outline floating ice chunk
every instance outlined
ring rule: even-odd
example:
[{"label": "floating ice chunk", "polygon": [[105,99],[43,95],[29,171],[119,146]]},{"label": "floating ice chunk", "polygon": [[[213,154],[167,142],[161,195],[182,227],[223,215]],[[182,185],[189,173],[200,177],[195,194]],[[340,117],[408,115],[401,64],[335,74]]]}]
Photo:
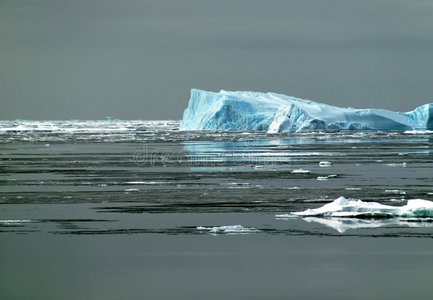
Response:
[{"label": "floating ice chunk", "polygon": [[204,231],[208,231],[212,234],[247,234],[261,232],[257,229],[252,227],[244,227],[240,225],[226,225],[228,226],[209,227],[205,227],[201,226],[197,227],[197,230]]},{"label": "floating ice chunk", "polygon": [[416,199],[408,200],[406,205],[402,206],[391,206],[373,202],[366,202],[359,200],[349,200],[343,197],[339,197],[338,199],[321,207],[314,209],[308,209],[304,211],[291,213],[294,215],[305,217],[313,216],[318,217],[347,218],[433,218],[433,202],[420,199]]},{"label": "floating ice chunk", "polygon": [[21,219],[23,220],[17,219],[18,220],[14,220],[10,219],[12,220],[0,220],[0,224],[11,225],[23,223],[27,223],[32,222],[31,220]]},{"label": "floating ice chunk", "polygon": [[337,130],[396,130],[410,132],[414,130],[433,130],[433,103],[423,105],[410,112],[404,113],[395,112],[383,109],[364,109],[342,108],[316,102],[273,93],[239,92],[221,91],[217,93],[192,89],[189,104],[183,115],[183,119],[179,128],[183,130],[254,131],[267,131],[267,133]]},{"label": "floating ice chunk", "polygon": [[296,174],[308,174],[312,171],[304,169],[303,169],[293,169],[295,170],[291,171],[291,173]]},{"label": "floating ice chunk", "polygon": [[317,180],[321,181],[325,181],[329,179],[330,178],[334,178],[338,176],[335,174],[329,174],[331,175],[323,176],[319,176],[318,175]]},{"label": "floating ice chunk", "polygon": [[422,135],[429,134],[433,134],[433,130],[407,130],[409,131],[404,131],[405,134],[417,134]]},{"label": "floating ice chunk", "polygon": [[406,194],[406,192],[398,189],[391,189],[393,190],[389,189],[387,189],[386,188],[385,193],[392,193],[404,195]]},{"label": "floating ice chunk", "polygon": [[321,161],[320,163],[319,161],[319,166],[322,167],[328,167],[332,166],[332,163],[329,161]]},{"label": "floating ice chunk", "polygon": [[167,184],[170,182],[158,181],[130,181],[126,182],[123,182],[123,184],[132,185],[160,185]]},{"label": "floating ice chunk", "polygon": [[385,164],[385,166],[392,167],[401,167],[405,168],[407,165],[408,164],[404,162],[402,163],[389,163]]}]

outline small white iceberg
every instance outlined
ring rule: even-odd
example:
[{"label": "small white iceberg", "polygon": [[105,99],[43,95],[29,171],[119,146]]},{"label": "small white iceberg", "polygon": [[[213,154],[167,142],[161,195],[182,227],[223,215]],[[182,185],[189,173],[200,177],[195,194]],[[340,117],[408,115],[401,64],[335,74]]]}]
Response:
[{"label": "small white iceberg", "polygon": [[320,167],[330,167],[332,166],[332,162],[328,161],[320,161],[319,164]]},{"label": "small white iceberg", "polygon": [[400,206],[395,206],[385,205],[375,202],[367,202],[359,200],[350,200],[340,196],[338,199],[321,207],[314,209],[310,209],[300,212],[293,212],[292,215],[304,217],[354,218],[416,218],[433,218],[433,202],[428,200],[416,199],[408,200],[406,205]]},{"label": "small white iceberg", "polygon": [[296,217],[303,217],[304,221],[318,223],[334,229],[341,233],[351,229],[368,229],[389,226],[424,227],[433,227],[433,201],[418,199],[408,200],[406,205],[400,206],[395,206],[385,205],[375,202],[367,202],[359,200],[350,200],[343,197],[340,197],[334,201],[316,209],[308,209],[304,211],[287,214],[276,215],[276,219],[288,219]]},{"label": "small white iceberg", "polygon": [[238,234],[248,234],[260,232],[258,229],[251,227],[244,227],[241,225],[227,225],[225,226],[205,227],[201,226],[197,227],[197,230],[202,231],[207,231],[210,233],[215,235],[220,234],[231,234],[229,235]]}]

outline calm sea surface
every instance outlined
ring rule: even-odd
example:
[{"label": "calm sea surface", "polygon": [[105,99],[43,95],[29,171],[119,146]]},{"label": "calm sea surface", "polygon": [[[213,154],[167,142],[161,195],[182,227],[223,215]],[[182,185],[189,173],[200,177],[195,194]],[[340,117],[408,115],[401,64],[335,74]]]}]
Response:
[{"label": "calm sea surface", "polygon": [[0,121],[0,299],[329,299],[387,299],[396,298],[431,299],[433,295],[433,222],[404,222],[397,220],[336,220],[312,218],[278,218],[277,215],[319,207],[341,196],[392,205],[404,205],[408,199],[433,200],[433,132],[347,132],[268,135],[264,133],[248,132],[215,133],[179,131],[177,121],[18,121]]}]

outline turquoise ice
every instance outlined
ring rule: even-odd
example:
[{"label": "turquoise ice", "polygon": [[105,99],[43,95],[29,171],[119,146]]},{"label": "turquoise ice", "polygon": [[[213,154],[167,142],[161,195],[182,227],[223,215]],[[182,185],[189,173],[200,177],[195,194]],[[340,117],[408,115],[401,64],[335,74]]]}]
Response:
[{"label": "turquoise ice", "polygon": [[394,130],[398,131],[411,130],[433,130],[433,103],[423,105],[409,112],[396,112],[384,109],[365,109],[343,108],[275,93],[266,93],[242,91],[236,92],[222,90],[218,93],[192,89],[189,104],[184,113],[180,129],[185,130],[239,131],[265,131],[269,133],[337,130]]}]

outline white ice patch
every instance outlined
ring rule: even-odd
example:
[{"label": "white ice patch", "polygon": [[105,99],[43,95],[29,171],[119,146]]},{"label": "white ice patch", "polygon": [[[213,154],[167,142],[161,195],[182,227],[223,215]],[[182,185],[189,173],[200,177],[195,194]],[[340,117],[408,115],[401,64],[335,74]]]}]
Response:
[{"label": "white ice patch", "polygon": [[408,130],[403,132],[406,134],[418,134],[422,135],[427,134],[433,134],[433,130]]},{"label": "white ice patch", "polygon": [[317,180],[322,181],[326,181],[330,178],[334,178],[338,176],[335,174],[329,174],[331,175],[323,176],[319,176],[318,175]]},{"label": "white ice patch", "polygon": [[405,195],[406,193],[405,191],[396,189],[389,189],[385,190],[385,193],[391,193]]},{"label": "white ice patch", "polygon": [[332,163],[329,161],[321,161],[320,163],[319,161],[319,166],[322,167],[328,167],[332,166]]},{"label": "white ice patch", "polygon": [[408,200],[406,205],[402,206],[395,206],[385,205],[375,202],[366,202],[359,200],[350,200],[340,196],[338,199],[321,207],[314,209],[308,209],[304,211],[291,213],[294,215],[304,217],[314,217],[337,218],[414,218],[422,221],[422,218],[433,218],[433,202],[428,200],[416,199]]},{"label": "white ice patch", "polygon": [[161,185],[169,183],[170,182],[158,181],[127,181],[129,182],[125,182],[122,184],[135,185]]},{"label": "white ice patch", "polygon": [[29,220],[26,220],[22,219],[24,220],[0,220],[0,224],[11,225],[23,223],[28,223],[33,221]]},{"label": "white ice patch", "polygon": [[202,231],[207,231],[212,234],[248,234],[260,232],[258,229],[251,227],[244,227],[241,225],[229,225],[225,226],[207,227],[200,226],[196,229]]},{"label": "white ice patch", "polygon": [[401,167],[405,168],[407,165],[408,164],[404,162],[402,163],[389,163],[385,164],[385,166],[392,167]]},{"label": "white ice patch", "polygon": [[310,173],[310,170],[300,169],[296,169],[294,170],[290,173],[297,174],[306,174]]}]

